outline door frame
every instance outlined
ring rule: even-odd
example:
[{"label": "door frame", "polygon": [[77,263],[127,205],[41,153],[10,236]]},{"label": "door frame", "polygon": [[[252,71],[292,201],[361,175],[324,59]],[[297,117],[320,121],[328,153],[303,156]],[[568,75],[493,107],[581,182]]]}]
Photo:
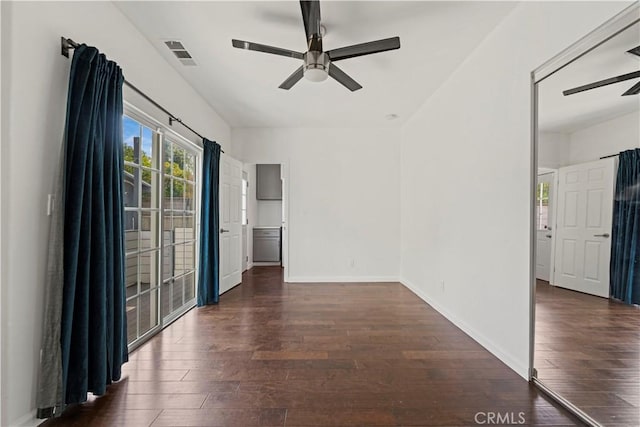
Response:
[{"label": "door frame", "polygon": [[[242,274],[248,270],[248,224],[241,224],[242,242],[242,261],[241,259],[242,267]],[[242,191],[245,192],[245,214],[248,207],[248,194],[246,193],[248,190],[248,173],[244,169],[245,163],[242,163],[242,174],[243,186]],[[247,184],[245,187],[245,181]]]},{"label": "door frame", "polygon": [[[290,216],[291,212],[290,181],[290,160],[288,159],[281,161],[275,161],[267,159],[257,158],[250,161],[243,161],[243,165],[272,164],[277,164],[281,165],[282,193],[283,212],[284,216],[283,219],[285,223],[282,226],[282,235],[281,233],[282,245],[281,249],[282,253],[283,282],[289,282],[290,274],[289,261],[290,263],[290,247],[291,233]],[[253,238],[247,234],[247,239]],[[252,267],[255,265],[252,261]]]},{"label": "door frame", "polygon": [[290,244],[289,246],[291,229],[290,222],[291,203],[290,202],[290,161],[280,162],[281,168],[281,172],[283,200],[283,216],[281,236],[282,247],[281,248],[281,260],[283,271],[283,278],[284,282],[289,282],[290,273],[289,264]]},{"label": "door frame", "polygon": [[[539,176],[552,174],[552,194],[549,202],[552,207],[551,212],[551,216],[549,219],[549,223],[552,227],[548,230],[552,233],[550,253],[550,265],[549,284],[554,286],[555,280],[555,254],[556,238],[557,218],[556,211],[557,213],[558,181],[558,170],[556,169],[540,168],[536,174],[536,190],[537,188],[537,182]],[[534,218],[534,224],[533,227],[537,233],[536,219]],[[536,212],[535,201],[534,203],[534,217],[535,217]],[[537,279],[537,274],[534,268],[535,279]],[[535,189],[534,191],[534,200],[535,200]],[[536,236],[536,242],[537,240],[537,234]]]},{"label": "door frame", "polygon": [[[161,283],[158,296],[158,324],[147,332],[132,344],[128,345],[128,351],[131,352],[140,347],[164,329],[196,306],[198,286],[200,227],[200,204],[203,148],[168,126],[127,100],[123,100],[123,114],[156,131],[160,136],[160,147],[168,137],[171,141],[195,151],[198,157],[195,163],[196,184],[194,192],[196,196],[194,202],[197,206],[196,210],[197,214],[194,220],[195,232],[198,237],[198,247],[194,252],[195,261],[194,279],[195,293],[191,304],[185,304],[181,309],[169,314],[163,313],[161,308],[163,287],[162,283],[164,275],[162,262],[159,263],[157,273]],[[164,202],[164,196],[161,190],[159,203],[162,208]],[[160,215],[160,231],[164,226],[164,215]],[[162,157],[165,150],[160,150]]]},{"label": "door frame", "polygon": [[588,425],[601,425],[583,411],[549,388],[537,378],[537,373],[534,366],[535,340],[536,267],[535,250],[536,229],[535,224],[535,196],[538,168],[538,84],[544,80],[630,27],[640,22],[640,3],[635,2],[595,29],[531,72],[530,79],[531,101],[530,180],[529,206],[530,210],[529,233],[529,303],[529,363],[528,376],[530,381],[545,393]]}]

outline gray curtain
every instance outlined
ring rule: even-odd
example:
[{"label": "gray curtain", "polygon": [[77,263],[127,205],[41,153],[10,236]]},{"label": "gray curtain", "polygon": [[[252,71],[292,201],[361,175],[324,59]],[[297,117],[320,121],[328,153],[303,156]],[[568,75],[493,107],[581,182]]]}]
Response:
[{"label": "gray curtain", "polygon": [[122,85],[124,80],[121,69],[94,48],[82,45],[75,49],[70,72],[64,143],[64,167],[58,180],[59,206],[51,231],[48,283],[45,303],[46,307],[41,368],[37,400],[39,417],[57,416],[67,404],[85,402],[89,391],[97,396],[105,393],[107,385],[121,378],[121,365],[128,359],[125,308],[125,273],[123,175]]},{"label": "gray curtain", "polygon": [[65,168],[64,153],[64,148],[61,152],[58,170],[54,183],[50,228],[49,233],[47,268],[45,287],[45,307],[41,355],[36,404],[38,409],[37,418],[46,418],[60,413],[63,408],[63,388],[60,337],[62,306],[63,272],[64,211],[63,196],[63,172]]}]

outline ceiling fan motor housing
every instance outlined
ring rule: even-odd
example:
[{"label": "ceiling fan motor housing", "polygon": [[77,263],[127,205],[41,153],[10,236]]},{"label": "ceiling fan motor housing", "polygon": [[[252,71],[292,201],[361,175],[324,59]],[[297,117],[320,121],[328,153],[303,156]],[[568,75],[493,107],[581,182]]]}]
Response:
[{"label": "ceiling fan motor housing", "polygon": [[304,54],[304,77],[310,81],[319,82],[327,79],[329,70],[330,62],[329,56],[326,53],[317,51],[309,51]]}]

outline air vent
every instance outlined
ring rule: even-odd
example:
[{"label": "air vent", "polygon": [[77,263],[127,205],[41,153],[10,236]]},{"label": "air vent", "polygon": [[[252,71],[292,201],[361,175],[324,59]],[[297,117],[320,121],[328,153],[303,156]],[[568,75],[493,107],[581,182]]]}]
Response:
[{"label": "air vent", "polygon": [[165,43],[170,50],[185,50],[185,48],[180,41],[165,41]]},{"label": "air vent", "polygon": [[188,66],[195,66],[198,64],[192,59],[180,59],[180,61],[183,65]]},{"label": "air vent", "polygon": [[184,50],[173,50],[174,55],[179,59],[188,59],[192,58],[188,51]]},{"label": "air vent", "polygon": [[191,55],[180,41],[173,40],[169,40],[164,42],[165,44],[182,64],[186,66],[196,66],[197,64],[193,59]]}]

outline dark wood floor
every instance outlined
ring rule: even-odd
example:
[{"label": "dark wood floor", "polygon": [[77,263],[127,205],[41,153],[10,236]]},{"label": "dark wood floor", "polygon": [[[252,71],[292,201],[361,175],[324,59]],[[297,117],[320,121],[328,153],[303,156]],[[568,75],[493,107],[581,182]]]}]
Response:
[{"label": "dark wood floor", "polygon": [[[60,419],[49,421],[47,425],[98,426],[102,425],[153,426],[287,426],[336,425],[390,426],[397,425],[430,426],[470,426],[477,412],[512,413],[511,418],[517,422],[522,411],[527,425],[576,425],[576,421],[403,286],[397,283],[337,284],[283,284],[280,267],[256,267],[243,275],[243,284],[222,296],[220,305],[193,310],[132,354],[122,381],[111,386],[106,395],[70,409]],[[486,421],[483,414],[477,420]]]},{"label": "dark wood floor", "polygon": [[552,286],[546,282],[538,281],[537,288],[536,321],[536,342],[535,365],[541,380],[605,426],[640,426],[640,309],[593,296]]}]

